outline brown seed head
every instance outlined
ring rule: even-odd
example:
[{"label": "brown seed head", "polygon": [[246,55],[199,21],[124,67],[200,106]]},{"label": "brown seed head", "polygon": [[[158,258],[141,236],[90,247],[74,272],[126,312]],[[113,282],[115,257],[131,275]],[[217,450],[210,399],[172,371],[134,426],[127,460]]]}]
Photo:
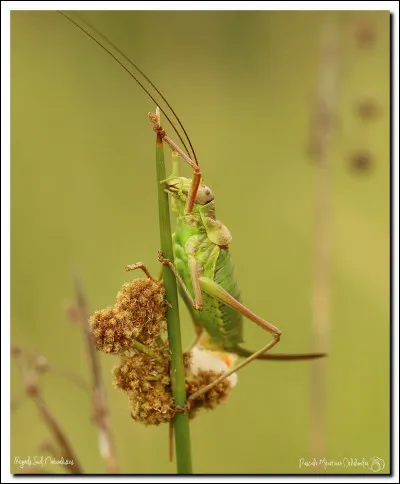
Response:
[{"label": "brown seed head", "polygon": [[109,307],[95,312],[93,316],[91,316],[89,320],[97,349],[109,353],[120,353],[130,348],[135,334],[135,329],[129,317],[123,313],[116,311],[114,307]]},{"label": "brown seed head", "polygon": [[[214,409],[219,404],[223,402],[229,395],[231,390],[231,386],[228,380],[226,379],[215,386],[192,401],[188,417],[193,418],[200,409]],[[187,381],[187,393],[188,397],[212,382],[223,374],[218,372],[201,370],[198,374]]]},{"label": "brown seed head", "polygon": [[147,382],[154,381],[160,381],[166,385],[170,384],[169,370],[168,367],[169,360],[153,358],[146,354],[141,353],[137,353],[131,356],[122,357],[119,365],[115,367],[113,372],[114,378],[114,386],[126,391],[136,390],[141,391],[145,391],[148,387]]},{"label": "brown seed head", "polygon": [[117,312],[126,314],[129,319],[131,325],[135,331],[135,339],[139,342],[146,345],[151,345],[159,335],[166,331],[166,313],[165,290],[162,281],[155,281],[149,278],[139,278],[123,285],[116,298],[116,303],[115,307]]},{"label": "brown seed head", "polygon": [[114,307],[110,307],[97,311],[89,320],[96,344],[98,349],[107,353],[123,353],[131,348],[133,339],[145,345],[152,345],[155,341],[166,329],[166,312],[165,291],[162,281],[155,281],[149,278],[139,278],[123,285],[116,298],[116,303]]},{"label": "brown seed head", "polygon": [[148,389],[142,393],[135,391],[129,391],[128,396],[131,408],[131,416],[134,420],[142,423],[146,425],[158,425],[162,423],[170,422],[174,417],[175,413],[173,401],[170,389],[166,388],[161,382],[150,382]]},{"label": "brown seed head", "polygon": [[131,415],[134,420],[139,421],[147,425],[157,425],[161,423],[170,421],[174,416],[175,412],[171,392],[169,370],[169,358],[164,357],[161,361],[141,353],[138,353],[133,356],[122,358],[121,364],[114,369],[114,385],[126,392],[129,399],[131,410]]},{"label": "brown seed head", "polygon": [[[176,413],[171,391],[170,368],[170,354],[167,346],[153,349],[157,358],[138,352],[129,356],[122,356],[120,363],[114,370],[114,386],[121,389],[128,395],[131,411],[131,418],[146,425],[158,425],[172,420]],[[193,419],[200,409],[213,409],[227,398],[231,390],[231,386],[228,380],[225,380],[191,402],[189,417]],[[187,352],[184,355],[184,364],[187,377],[186,382],[187,396],[190,396],[223,374],[220,372],[201,370],[195,375],[190,372],[191,354]]]}]

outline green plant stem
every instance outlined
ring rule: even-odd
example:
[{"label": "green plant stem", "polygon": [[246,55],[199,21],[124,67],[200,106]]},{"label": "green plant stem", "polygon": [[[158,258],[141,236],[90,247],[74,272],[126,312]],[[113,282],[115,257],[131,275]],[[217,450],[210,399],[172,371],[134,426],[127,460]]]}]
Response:
[{"label": "green plant stem", "polygon": [[[166,296],[171,306],[167,311],[167,320],[168,336],[171,354],[171,375],[172,393],[175,405],[182,407],[186,404],[186,390],[179,317],[178,300],[176,281],[174,276],[167,266],[163,266],[163,278],[165,286]],[[164,185],[160,182],[166,179],[163,144],[160,134],[157,132],[156,147],[156,159],[158,190],[160,237],[161,249],[164,257],[173,261],[173,254],[168,197],[164,190]],[[174,420],[175,447],[176,451],[177,470],[178,474],[192,474],[191,453],[189,422],[187,413],[177,413]]]}]

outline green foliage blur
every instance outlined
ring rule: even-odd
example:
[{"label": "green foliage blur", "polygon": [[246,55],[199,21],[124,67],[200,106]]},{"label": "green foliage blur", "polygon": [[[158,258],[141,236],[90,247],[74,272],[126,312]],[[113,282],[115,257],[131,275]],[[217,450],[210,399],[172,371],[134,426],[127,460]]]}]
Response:
[{"label": "green foliage blur", "polygon": [[[323,29],[333,23],[339,31],[340,44],[337,113],[329,159],[332,167],[332,221],[331,326],[326,374],[327,409],[325,458],[331,460],[380,457],[387,463],[384,472],[389,472],[389,339],[390,335],[389,246],[390,103],[389,94],[389,12],[226,12],[84,12],[80,13],[145,71],[168,98],[191,136],[206,181],[216,196],[217,216],[234,234],[231,249],[246,306],[283,329],[279,352],[313,351],[312,311],[316,164],[311,160],[312,116],[318,89]],[[65,310],[74,298],[72,274],[80,273],[92,311],[114,304],[116,294],[123,283],[140,274],[126,274],[125,265],[142,260],[157,275],[159,242],[155,164],[155,138],[146,114],[156,106],[110,56],[57,12],[17,12],[11,14],[11,343],[44,354],[51,363],[90,379],[82,332],[67,320]],[[202,412],[191,424],[194,473],[305,473],[311,469],[299,466],[300,458],[311,460],[310,363],[256,362],[239,373],[239,382],[228,402],[212,412]],[[114,356],[101,355],[119,466],[122,473],[175,473],[175,464],[168,461],[168,427],[146,428],[131,420],[126,395],[112,388],[111,371],[116,362]],[[104,464],[98,452],[97,432],[90,420],[91,402],[85,393],[54,372],[42,377],[44,396],[75,447],[86,473],[104,473]],[[11,472],[21,472],[13,458],[40,455],[39,444],[50,436],[31,401],[26,400],[11,415]],[[245,327],[246,347],[257,349],[269,337],[249,321]],[[183,304],[181,314],[184,345],[190,344],[194,332]],[[368,119],[360,117],[358,103],[372,99],[378,114]],[[11,395],[17,399],[23,384],[13,363],[11,367]],[[326,472],[369,473],[369,469],[327,467]],[[49,472],[64,472],[54,465]]]}]

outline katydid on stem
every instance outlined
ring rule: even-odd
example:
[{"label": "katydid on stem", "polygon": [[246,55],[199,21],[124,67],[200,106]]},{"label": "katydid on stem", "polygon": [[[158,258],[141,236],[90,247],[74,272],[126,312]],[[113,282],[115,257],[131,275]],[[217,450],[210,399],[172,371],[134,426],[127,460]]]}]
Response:
[{"label": "katydid on stem", "polygon": [[[180,288],[180,293],[190,313],[195,329],[197,347],[226,354],[230,353],[246,358],[236,366],[231,365],[227,372],[189,398],[193,400],[255,359],[284,361],[311,360],[325,356],[325,353],[283,354],[272,354],[266,353],[280,341],[281,331],[275,326],[254,313],[241,302],[240,292],[234,273],[234,267],[229,249],[232,237],[227,227],[216,219],[214,197],[211,189],[202,183],[202,176],[194,149],[186,131],[174,110],[163,95],[144,72],[113,44],[94,28],[81,20],[72,19],[69,15],[61,13],[93,40],[119,63],[157,105],[161,103],[167,107],[156,109],[156,114],[148,114],[154,130],[171,149],[173,156],[173,172],[164,182],[165,189],[171,197],[171,205],[177,217],[176,229],[173,236],[174,250],[174,260],[165,259],[160,252],[158,256],[159,261],[170,269],[175,276]],[[271,335],[272,339],[257,351],[252,352],[240,346],[243,340],[243,316],[255,323]],[[178,136],[183,149],[167,135],[160,122],[160,110],[165,116]],[[178,166],[178,157],[193,169],[193,179],[179,176]],[[126,267],[129,270],[139,268],[150,274],[142,263]]]},{"label": "katydid on stem", "polygon": [[[202,183],[202,176],[197,162],[184,153],[174,141],[168,137],[160,122],[160,112],[157,107],[156,114],[149,113],[149,118],[155,130],[173,151],[173,174],[164,181],[166,191],[173,199],[173,207],[177,217],[177,226],[173,235],[174,251],[174,261],[166,259],[159,252],[159,261],[168,266],[175,276],[180,287],[182,296],[192,316],[198,336],[198,344],[203,347],[247,357],[246,359],[207,386],[190,396],[189,401],[196,398],[255,359],[306,360],[322,357],[324,353],[294,354],[281,354],[275,355],[265,354],[280,341],[281,331],[275,326],[259,316],[242,304],[239,288],[236,281],[232,259],[228,248],[232,237],[227,227],[216,219],[214,196],[210,188]],[[273,339],[260,349],[252,353],[241,347],[243,328],[243,315],[271,334]],[[177,176],[177,155],[193,168],[193,179]]]}]

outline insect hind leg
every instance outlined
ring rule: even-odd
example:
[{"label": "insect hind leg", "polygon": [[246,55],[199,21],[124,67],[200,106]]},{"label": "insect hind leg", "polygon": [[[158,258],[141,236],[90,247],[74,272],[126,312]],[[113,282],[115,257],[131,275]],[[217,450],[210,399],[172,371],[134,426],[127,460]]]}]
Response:
[{"label": "insect hind leg", "polygon": [[190,402],[202,395],[214,387],[234,373],[235,373],[271,349],[280,341],[281,331],[275,326],[256,315],[234,298],[217,283],[208,278],[201,277],[199,278],[201,289],[205,292],[210,295],[239,312],[257,324],[265,330],[272,334],[273,340],[249,356],[242,362],[223,374],[212,382],[191,395],[188,399],[187,406],[186,408],[190,408]]}]

